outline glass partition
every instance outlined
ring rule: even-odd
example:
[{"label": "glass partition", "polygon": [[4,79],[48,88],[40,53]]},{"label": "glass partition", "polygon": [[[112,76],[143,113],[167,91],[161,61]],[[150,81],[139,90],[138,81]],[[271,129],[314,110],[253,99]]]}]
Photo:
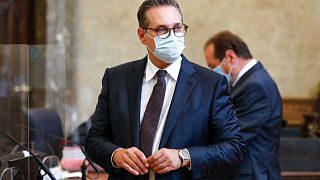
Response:
[{"label": "glass partition", "polygon": [[29,48],[29,84],[30,88],[29,97],[28,125],[29,133],[29,142],[40,156],[45,157],[43,156],[55,155],[61,158],[62,154],[63,143],[66,135],[65,130],[66,118],[65,114],[66,110],[66,77],[65,58],[56,55],[61,53],[61,47],[56,45],[31,45]]},{"label": "glass partition", "polygon": [[[29,106],[28,99],[29,94],[30,90],[29,81],[29,65],[28,67],[29,59],[29,49],[27,45],[0,45],[0,124],[1,130],[5,132],[11,136],[19,142],[28,141],[27,131],[20,126],[27,126],[28,123],[25,115],[26,115]],[[1,134],[0,137],[0,157],[9,153],[11,153],[11,151],[16,145],[7,138]]]},{"label": "glass partition", "polygon": [[[60,158],[62,157],[62,149],[67,135],[66,128],[70,124],[66,122],[66,118],[71,116],[68,109],[73,108],[66,105],[67,97],[73,93],[66,93],[66,60],[57,54],[61,53],[61,47],[53,45],[39,45],[35,46],[23,45],[0,45],[0,129],[32,152],[38,155],[42,159],[47,156],[55,155]],[[0,134],[0,156],[1,164],[0,171],[10,166],[10,160],[27,156],[18,145],[13,142],[4,135]],[[28,170],[28,177],[35,173]],[[30,161],[28,161],[28,167],[32,166]]]}]

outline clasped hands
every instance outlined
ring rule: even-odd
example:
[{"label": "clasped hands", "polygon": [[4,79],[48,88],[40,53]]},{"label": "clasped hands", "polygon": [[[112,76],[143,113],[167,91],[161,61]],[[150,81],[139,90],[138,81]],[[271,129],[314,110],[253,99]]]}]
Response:
[{"label": "clasped hands", "polygon": [[113,156],[113,161],[116,166],[124,169],[134,175],[142,175],[146,174],[150,170],[154,171],[155,173],[162,174],[175,170],[181,167],[182,162],[178,154],[178,150],[174,149],[169,149],[163,148],[159,150],[149,157],[147,158],[139,149],[135,147],[124,149],[120,149],[115,152]]}]

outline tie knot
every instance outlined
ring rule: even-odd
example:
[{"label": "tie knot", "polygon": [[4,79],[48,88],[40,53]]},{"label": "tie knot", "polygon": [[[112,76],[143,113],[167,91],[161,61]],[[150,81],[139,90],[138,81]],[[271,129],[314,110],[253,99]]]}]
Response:
[{"label": "tie knot", "polygon": [[158,77],[159,78],[165,77],[163,76],[167,73],[166,70],[158,70],[156,73],[156,74]]}]

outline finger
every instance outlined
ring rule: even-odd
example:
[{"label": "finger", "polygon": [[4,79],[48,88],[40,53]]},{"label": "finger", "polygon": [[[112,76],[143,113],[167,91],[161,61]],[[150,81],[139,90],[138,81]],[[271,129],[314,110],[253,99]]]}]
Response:
[{"label": "finger", "polygon": [[157,172],[162,169],[166,168],[166,167],[170,165],[165,162],[162,163],[161,163],[156,166],[152,169],[153,171]]},{"label": "finger", "polygon": [[164,164],[165,160],[166,162],[166,157],[165,156],[161,156],[161,157],[157,159],[154,161],[152,162],[154,163],[150,163],[150,168],[152,169],[160,165],[160,164]]},{"label": "finger", "polygon": [[156,152],[147,159],[147,160],[149,163],[150,165],[152,163],[163,155],[164,151],[164,149],[160,149],[160,150]]},{"label": "finger", "polygon": [[149,164],[146,157],[145,156],[139,149],[135,148],[134,151],[135,154],[140,160],[144,165],[145,168],[148,168],[149,166]]},{"label": "finger", "polygon": [[128,164],[124,163],[122,166],[122,168],[123,168],[132,174],[137,176],[138,174],[139,176],[139,172],[130,167]]},{"label": "finger", "polygon": [[133,169],[137,171],[141,174],[145,174],[145,172],[141,169],[140,168],[128,155],[125,159],[125,163],[127,164]]},{"label": "finger", "polygon": [[154,172],[157,172],[155,173],[162,174],[167,173],[171,171],[172,170],[170,166],[168,166],[164,168]]},{"label": "finger", "polygon": [[133,151],[132,155],[131,153],[128,154],[130,159],[135,163],[135,165],[139,167],[140,171],[139,171],[142,175],[148,172],[148,170],[141,161],[136,155]]}]

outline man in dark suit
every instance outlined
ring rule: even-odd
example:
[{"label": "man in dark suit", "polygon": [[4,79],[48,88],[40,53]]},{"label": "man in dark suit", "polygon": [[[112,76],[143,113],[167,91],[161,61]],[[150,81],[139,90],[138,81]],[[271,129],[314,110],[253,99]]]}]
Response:
[{"label": "man in dark suit", "polygon": [[146,46],[148,54],[145,58],[117,66],[106,70],[102,82],[102,88],[92,120],[92,125],[86,138],[85,147],[90,157],[108,172],[110,180],[115,179],[123,180],[138,179],[165,179],[172,180],[195,179],[212,179],[212,170],[224,166],[234,164],[240,161],[244,155],[246,147],[240,134],[236,116],[227,91],[227,82],[224,77],[207,69],[188,61],[182,54],[184,47],[184,37],[187,31],[187,26],[183,23],[181,11],[175,0],[147,0],[142,3],[137,13],[139,24],[137,33],[142,44]]},{"label": "man in dark suit", "polygon": [[205,47],[211,46],[212,52],[204,51],[211,54],[213,59],[221,61],[220,66],[226,76],[230,76],[229,87],[229,92],[236,111],[240,126],[241,133],[245,140],[247,145],[248,151],[247,155],[240,165],[230,167],[229,169],[224,169],[224,179],[229,179],[262,180],[266,179],[273,180],[281,179],[278,155],[279,144],[282,115],[282,104],[280,95],[277,86],[268,73],[264,68],[262,64],[253,58],[245,42],[238,36],[228,31],[222,31],[208,40]]}]

